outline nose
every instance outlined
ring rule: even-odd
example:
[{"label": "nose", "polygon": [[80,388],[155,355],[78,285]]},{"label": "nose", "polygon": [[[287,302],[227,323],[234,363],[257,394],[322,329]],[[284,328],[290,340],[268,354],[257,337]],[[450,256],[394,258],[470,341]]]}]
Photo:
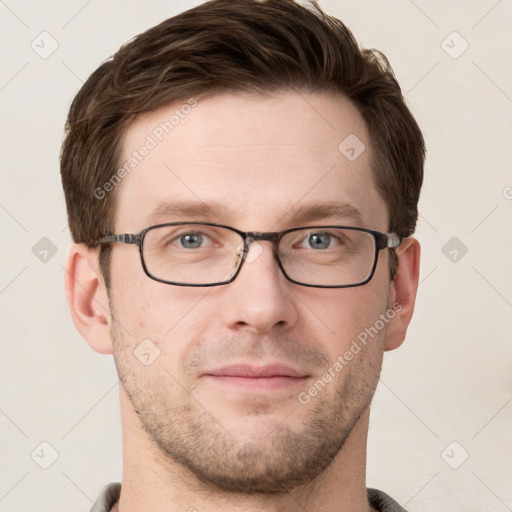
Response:
[{"label": "nose", "polygon": [[281,270],[274,254],[274,244],[266,241],[250,243],[244,262],[236,279],[222,290],[225,294],[222,309],[223,322],[232,329],[250,331],[256,333],[265,333],[277,328],[283,330],[289,329],[296,323],[298,315],[292,287],[297,286],[287,281]]}]

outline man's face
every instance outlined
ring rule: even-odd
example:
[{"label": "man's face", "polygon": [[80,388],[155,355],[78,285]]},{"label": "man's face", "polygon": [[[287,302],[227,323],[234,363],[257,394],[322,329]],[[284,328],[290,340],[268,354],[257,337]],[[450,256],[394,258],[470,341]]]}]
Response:
[{"label": "man's face", "polygon": [[[288,282],[279,269],[270,242],[253,243],[248,259],[234,283],[210,288],[171,286],[147,278],[135,246],[115,244],[111,260],[112,279],[111,300],[115,362],[125,391],[143,428],[163,459],[180,462],[202,480],[231,491],[278,492],[313,479],[332,462],[373,396],[381,365],[385,328],[367,342],[341,370],[331,370],[363,330],[372,327],[389,306],[388,252],[383,250],[373,279],[364,286],[342,289],[308,288]],[[374,187],[370,162],[372,148],[362,116],[345,98],[323,94],[296,94],[291,92],[270,97],[227,94],[204,99],[140,161],[119,187],[115,227],[117,233],[137,233],[147,226],[168,222],[204,221],[228,225],[243,231],[279,231],[294,227],[332,224],[364,227],[386,232],[388,224],[387,208]],[[181,105],[174,105],[137,120],[128,131],[124,144],[123,162],[148,141],[147,137]],[[348,159],[337,147],[352,133],[367,146],[357,159]],[[151,365],[143,365],[133,352],[143,341],[151,354],[161,353]],[[307,392],[330,368],[332,379],[315,394]],[[339,204],[328,216],[315,206]],[[346,204],[358,210],[361,219],[347,214]],[[265,377],[253,376],[263,368]]]}]

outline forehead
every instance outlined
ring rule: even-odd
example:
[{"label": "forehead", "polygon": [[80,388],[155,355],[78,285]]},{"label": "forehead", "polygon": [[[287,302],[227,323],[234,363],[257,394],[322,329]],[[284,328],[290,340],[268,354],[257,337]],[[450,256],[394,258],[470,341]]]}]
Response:
[{"label": "forehead", "polygon": [[116,231],[135,231],[156,223],[177,220],[182,210],[184,218],[192,220],[200,219],[229,224],[241,229],[262,231],[293,226],[295,212],[303,216],[308,209],[316,208],[316,217],[321,217],[319,205],[330,205],[332,213],[340,205],[340,224],[346,212],[356,210],[349,221],[382,230],[387,221],[386,207],[373,185],[372,148],[364,121],[356,107],[343,96],[324,93],[283,92],[271,96],[240,94],[223,94],[197,100],[189,100],[166,107],[139,118],[128,128],[124,141],[120,164],[127,170],[117,192]]}]

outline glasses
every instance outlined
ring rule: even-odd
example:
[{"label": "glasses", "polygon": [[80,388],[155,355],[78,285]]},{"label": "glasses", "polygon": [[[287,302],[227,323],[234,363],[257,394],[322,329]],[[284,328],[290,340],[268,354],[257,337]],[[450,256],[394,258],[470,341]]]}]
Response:
[{"label": "glasses", "polygon": [[218,224],[193,222],[183,223],[174,222],[147,227],[138,234],[113,234],[100,239],[97,243],[115,243],[134,244],[138,246],[144,272],[152,279],[167,284],[181,286],[203,287],[223,285],[233,282],[238,275],[245,261],[252,262],[248,256],[251,243],[258,241],[268,241],[274,243],[274,254],[281,270],[288,280],[298,285],[321,288],[340,288],[361,286],[369,282],[374,274],[380,251],[386,248],[397,248],[402,242],[402,238],[395,233],[386,234],[363,228],[340,226],[317,226],[294,228],[279,232],[243,232],[234,228]]}]

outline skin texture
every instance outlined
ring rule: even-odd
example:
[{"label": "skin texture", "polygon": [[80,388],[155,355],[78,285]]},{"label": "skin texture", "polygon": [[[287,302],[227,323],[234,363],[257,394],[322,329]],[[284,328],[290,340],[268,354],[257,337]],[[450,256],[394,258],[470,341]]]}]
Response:
[{"label": "skin texture", "polygon": [[[374,278],[365,286],[343,289],[306,288],[287,281],[277,266],[270,241],[251,246],[251,262],[245,264],[233,284],[209,288],[177,287],[159,283],[145,276],[136,246],[116,244],[112,254],[112,288],[108,297],[98,265],[98,250],[74,244],[69,253],[66,286],[74,323],[93,349],[102,354],[113,354],[121,384],[119,388],[123,428],[123,489],[117,506],[122,512],[195,510],[222,511],[371,511],[365,495],[366,447],[370,403],[380,374],[383,352],[400,346],[413,312],[419,265],[419,243],[410,237],[398,248],[399,272],[393,283],[389,281],[388,250],[381,251]],[[115,233],[137,233],[152,224],[176,221],[207,221],[229,225],[245,231],[277,231],[305,225],[335,224],[364,227],[387,232],[388,218],[386,205],[374,187],[372,173],[372,146],[363,120],[356,108],[342,96],[287,91],[270,96],[258,96],[225,94],[199,100],[197,106],[139,162],[118,188]],[[267,365],[277,363],[289,365],[303,377],[276,389],[247,387],[208,375],[216,369],[233,364]],[[343,356],[360,333],[373,325],[397,302],[400,306],[387,323],[306,405],[298,399]],[[168,119],[179,105],[172,105],[137,120],[129,129],[124,143],[123,162],[142,146],[158,124]],[[337,214],[313,219],[298,219],[299,211],[327,202],[353,206],[362,218]],[[337,148],[349,134],[356,134],[367,148],[355,161],[349,161]],[[157,206],[164,202],[202,205],[205,211],[152,215]],[[160,355],[147,367],[133,353],[144,339]]]}]

